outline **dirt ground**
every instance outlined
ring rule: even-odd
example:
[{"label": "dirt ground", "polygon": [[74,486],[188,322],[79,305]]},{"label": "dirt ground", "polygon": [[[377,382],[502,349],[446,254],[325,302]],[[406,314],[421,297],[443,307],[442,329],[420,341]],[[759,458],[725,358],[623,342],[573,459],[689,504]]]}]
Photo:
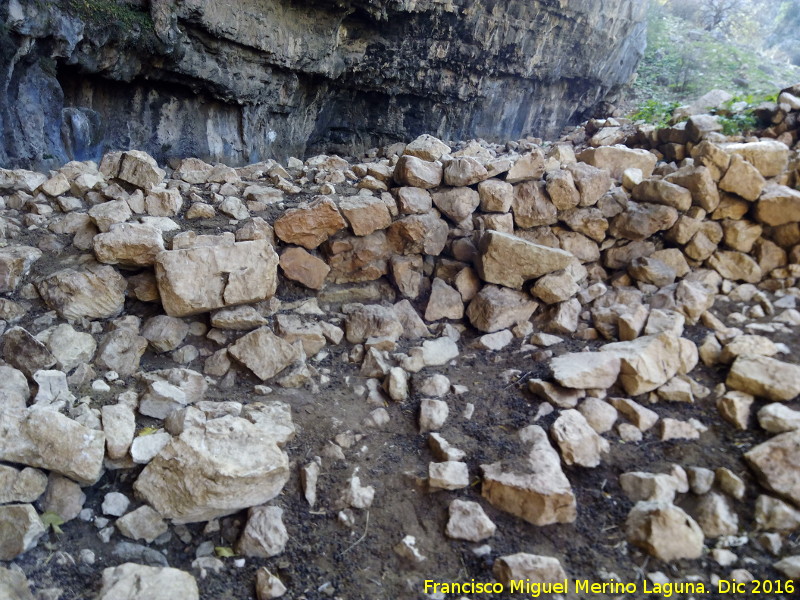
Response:
[{"label": "dirt ground", "polygon": [[[271,559],[248,558],[240,569],[227,557],[220,573],[209,572],[199,583],[203,600],[242,600],[254,597],[255,570],[264,564],[287,585],[287,598],[398,599],[424,598],[423,581],[492,581],[491,569],[494,558],[520,551],[558,557],[570,578],[640,582],[644,573],[661,570],[675,581],[708,581],[712,573],[724,578],[729,571],[708,558],[663,564],[626,544],[623,524],[631,506],[619,486],[619,474],[632,470],[667,472],[671,465],[730,468],[747,482],[747,497],[736,504],[742,533],[754,531],[753,506],[760,487],[742,460],[743,452],[769,437],[755,427],[742,433],[720,419],[712,397],[694,404],[662,403],[652,407],[663,417],[698,418],[710,428],[699,440],[660,442],[655,431],[647,431],[641,443],[624,443],[610,431],[611,450],[597,469],[564,468],[577,497],[578,517],[576,523],[536,527],[492,507],[480,497],[480,465],[521,454],[514,433],[534,420],[539,403],[525,390],[527,379],[547,375],[547,361],[535,361],[529,352],[519,352],[520,340],[496,353],[468,349],[475,332],[467,330],[461,340],[462,355],[451,366],[423,369],[412,381],[439,372],[470,390],[464,394],[446,396],[451,416],[440,432],[450,443],[466,452],[473,485],[464,490],[428,492],[423,481],[432,457],[425,434],[417,432],[418,396],[412,394],[406,402],[386,404],[391,420],[381,431],[367,430],[359,424],[374,407],[352,390],[361,382],[356,365],[346,362],[347,344],[334,348],[316,367],[329,370],[330,383],[316,392],[277,389],[268,397],[290,403],[298,433],[287,446],[293,474],[281,495],[271,503],[283,508],[290,539],[284,554]],[[64,525],[62,535],[48,534],[50,539],[18,560],[40,598],[75,600],[90,598],[99,590],[101,569],[123,562],[113,552],[123,538],[116,533],[107,545],[98,538],[96,525],[75,520]],[[499,530],[485,542],[491,549],[479,556],[475,551],[480,544],[451,540],[444,535],[450,501],[456,498],[479,501]],[[165,555],[170,566],[191,571],[198,545],[209,540],[216,546],[232,546],[245,520],[244,513],[222,519],[218,533],[203,533],[205,524],[188,525],[192,540],[187,544],[173,534],[167,542],[151,546]],[[298,473],[336,435],[349,431],[365,435],[345,452],[346,461],[324,459],[318,487],[320,500],[312,510],[303,498]],[[375,486],[375,501],[369,510],[355,511],[355,524],[350,528],[339,521],[336,501],[345,480],[357,469],[363,484]],[[87,490],[87,506],[99,514],[103,496],[113,490],[133,496],[131,486],[139,469],[107,472],[98,484]],[[758,579],[779,579],[770,565],[775,560],[752,540],[734,551],[740,556],[736,567],[744,567]],[[245,402],[259,399],[249,391],[260,381],[241,372],[232,390],[210,389],[207,398]],[[405,535],[414,535],[427,561],[415,567],[391,550]],[[726,371],[699,366],[692,374],[708,388],[724,380]],[[78,550],[90,548],[98,558],[91,567],[78,561]],[[800,340],[793,336],[780,340],[792,346],[791,362],[800,354]],[[162,356],[142,366],[146,369],[176,365]],[[699,325],[684,334],[699,342],[707,331]],[[554,348],[557,353],[578,348],[583,342],[568,341]],[[469,421],[461,415],[468,401],[476,407]],[[556,418],[557,412],[536,422],[546,427]],[[523,376],[507,381],[509,369],[516,369]],[[800,546],[797,534],[787,540],[788,546]],[[690,493],[679,504],[691,503]]]}]

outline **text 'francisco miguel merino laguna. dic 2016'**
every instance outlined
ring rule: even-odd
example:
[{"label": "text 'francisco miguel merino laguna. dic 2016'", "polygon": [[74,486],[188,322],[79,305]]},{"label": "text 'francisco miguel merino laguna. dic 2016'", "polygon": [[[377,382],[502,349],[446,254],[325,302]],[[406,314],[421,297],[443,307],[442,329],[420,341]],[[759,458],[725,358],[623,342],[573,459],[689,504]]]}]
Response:
[{"label": "text 'francisco miguel merino laguna. dic 2016'", "polygon": [[434,593],[455,594],[485,594],[494,595],[510,593],[526,594],[535,599],[543,595],[575,593],[594,594],[649,594],[658,595],[663,598],[669,598],[677,594],[704,594],[713,592],[725,595],[776,593],[792,593],[795,587],[791,581],[764,581],[756,580],[745,583],[723,580],[718,581],[715,589],[700,582],[680,582],[658,583],[651,582],[646,579],[640,582],[620,582],[613,580],[606,582],[594,582],[590,580],[565,580],[555,583],[532,582],[528,579],[522,580],[512,580],[505,584],[497,582],[477,582],[473,579],[468,582],[444,582],[432,580],[424,580],[424,592],[430,594]]}]

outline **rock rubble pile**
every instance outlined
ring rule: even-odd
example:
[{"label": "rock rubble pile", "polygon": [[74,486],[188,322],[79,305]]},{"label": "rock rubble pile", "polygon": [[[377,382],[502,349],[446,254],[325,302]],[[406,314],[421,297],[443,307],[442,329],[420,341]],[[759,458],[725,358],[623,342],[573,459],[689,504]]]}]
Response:
[{"label": "rock rubble pile", "polygon": [[[25,559],[47,541],[46,523],[93,522],[103,544],[137,548],[107,566],[92,591],[98,600],[121,597],[132,589],[149,590],[152,598],[202,598],[205,576],[252,564],[258,568],[251,580],[259,599],[281,596],[293,584],[267,569],[292,571],[280,558],[308,515],[320,515],[347,532],[390,498],[356,449],[381,431],[425,441],[415,474],[401,475],[418,491],[449,495],[445,527],[430,536],[490,545],[502,517],[538,527],[575,523],[581,513],[583,478],[624,446],[694,442],[699,448],[718,430],[750,433],[737,470],[674,460],[659,472],[618,469],[621,541],[663,562],[708,557],[720,568],[704,573],[709,590],[718,578],[752,579],[751,562],[774,577],[799,578],[800,557],[790,535],[800,527],[800,343],[797,336],[800,265],[800,87],[785,89],[762,138],[728,139],[712,115],[694,114],[683,124],[656,132],[612,119],[590,122],[578,137],[551,144],[527,139],[501,146],[474,141],[452,146],[430,136],[373,152],[359,161],[324,155],[283,165],[270,161],[236,169],[188,158],[165,170],[140,150],[107,153],[99,164],[72,162],[49,174],[1,169],[0,315],[3,329],[0,387],[0,561],[0,585],[13,598],[28,598]],[[479,407],[471,386],[442,374],[462,361],[499,365],[504,356],[530,368],[495,370],[501,388],[530,402],[524,423],[508,423],[500,446],[477,453],[463,434]],[[501,558],[487,545],[470,548],[494,565],[478,578],[556,580],[593,574],[573,570],[564,556],[533,555],[520,546]],[[291,451],[315,426],[300,398],[330,395],[336,389],[357,399],[360,421],[337,414],[338,433],[297,455]],[[421,532],[396,522],[403,535],[384,543],[410,573],[403,582],[410,596],[430,554]],[[198,551],[191,567],[201,582],[156,549],[175,538]],[[235,559],[199,540],[221,530]],[[737,550],[746,543],[775,561],[738,561]],[[94,565],[94,553],[84,547],[71,561]],[[130,482],[126,491],[104,491],[120,476]],[[351,597],[328,581],[321,592]],[[87,496],[101,494],[102,509],[88,507]],[[293,595],[310,586],[295,576]],[[188,525],[206,523],[199,538]]]}]

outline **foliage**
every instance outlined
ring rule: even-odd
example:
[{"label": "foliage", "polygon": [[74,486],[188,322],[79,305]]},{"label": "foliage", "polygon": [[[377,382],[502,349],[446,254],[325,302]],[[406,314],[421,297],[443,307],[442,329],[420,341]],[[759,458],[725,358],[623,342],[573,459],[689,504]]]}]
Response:
[{"label": "foliage", "polygon": [[138,434],[138,437],[140,437],[154,434],[155,433],[160,430],[158,428],[150,426],[148,426],[141,429]]},{"label": "foliage", "polygon": [[40,515],[40,519],[46,528],[52,528],[53,532],[57,534],[62,534],[63,530],[59,527],[64,524],[64,520],[61,516],[54,512],[47,511]]},{"label": "foliage", "polygon": [[667,102],[651,99],[644,102],[630,117],[633,121],[643,121],[647,123],[655,125],[660,128],[668,126],[673,111],[679,106],[679,102]]},{"label": "foliage", "polygon": [[217,557],[222,558],[234,557],[236,555],[232,548],[228,547],[216,546],[214,549]]},{"label": "foliage", "polygon": [[153,25],[150,15],[147,11],[139,10],[131,5],[113,0],[67,0],[65,4],[67,9],[80,17],[85,21],[106,26],[115,26],[120,29],[137,29],[141,30],[152,29]]},{"label": "foliage", "polygon": [[[675,14],[673,10],[677,0],[651,0],[648,16],[647,48],[638,69],[631,100],[634,105],[645,108],[648,102],[658,103],[683,102],[717,88],[739,95],[764,95],[800,80],[800,68],[765,55],[756,48],[740,43],[742,38],[735,36],[736,44],[720,32],[706,32],[700,23],[682,17],[691,17],[691,12]],[[697,6],[704,4],[699,0],[683,0],[683,4]],[[731,25],[731,32],[744,25],[740,21]]]}]

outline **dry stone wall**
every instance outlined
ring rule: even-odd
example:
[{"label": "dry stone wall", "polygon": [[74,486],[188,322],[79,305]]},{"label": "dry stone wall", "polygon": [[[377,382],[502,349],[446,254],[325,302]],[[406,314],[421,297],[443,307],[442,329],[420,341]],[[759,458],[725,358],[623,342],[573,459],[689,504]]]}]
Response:
[{"label": "dry stone wall", "polygon": [[[357,162],[330,155],[234,168],[190,158],[168,171],[142,150],[107,153],[99,164],[73,161],[50,173],[0,169],[2,197],[0,271],[3,337],[0,391],[0,476],[4,482],[0,516],[1,560],[13,560],[32,550],[45,533],[33,503],[67,522],[81,513],[85,494],[108,471],[133,469],[137,509],[127,512],[126,498],[108,497],[106,514],[120,518],[99,533],[153,542],[174,528],[250,511],[236,548],[251,558],[282,554],[289,535],[276,501],[297,465],[305,501],[314,508],[322,466],[339,460],[364,434],[341,433],[313,458],[290,457],[286,447],[299,433],[291,405],[269,396],[277,388],[320,392],[332,379],[317,362],[333,353],[358,369],[365,401],[376,406],[358,427],[368,432],[388,425],[394,407],[418,398],[418,431],[428,436],[432,457],[420,487],[459,494],[480,476],[482,504],[455,498],[445,532],[452,539],[483,541],[498,529],[483,507],[510,514],[533,526],[575,523],[581,509],[571,468],[597,469],[619,442],[699,440],[710,427],[700,419],[663,416],[664,404],[716,402],[720,416],[735,429],[746,430],[756,401],[760,426],[774,436],[742,453],[755,478],[748,493],[759,495],[756,520],[763,529],[794,530],[800,525],[799,417],[789,404],[800,396],[800,367],[775,335],[797,336],[800,266],[800,203],[796,87],[784,91],[772,115],[778,124],[760,138],[732,139],[719,135],[709,114],[689,118],[692,141],[668,142],[681,163],[669,162],[662,146],[649,150],[604,141],[679,139],[676,132],[652,135],[644,128],[608,118],[553,144],[527,139],[501,146],[480,141],[450,145],[429,135],[371,152]],[[746,483],[734,472],[673,464],[669,473],[626,472],[619,484],[633,506],[624,524],[626,541],[663,562],[699,558],[710,539],[736,534],[740,524],[729,503],[744,499]],[[446,396],[468,391],[433,370],[459,360],[467,339],[481,358],[516,344],[545,368],[541,377],[509,379],[542,404],[498,461],[479,465],[440,433],[454,418]],[[381,492],[356,468],[329,502],[345,525],[370,508]],[[101,599],[117,588],[165,578],[197,595],[185,573],[125,565],[105,570]],[[500,581],[531,572],[543,580],[563,570],[557,558],[521,553],[497,558],[493,572]],[[774,567],[792,579],[797,559],[781,551],[781,535],[767,532],[757,539],[781,560]],[[251,383],[254,396],[246,402],[207,398],[210,388],[227,389]],[[412,565],[427,560],[411,534],[391,548]],[[273,573],[258,571],[259,599],[284,587]],[[697,376],[699,365],[716,368],[725,378],[712,390]],[[731,301],[749,302],[747,314],[721,311]],[[208,555],[194,565],[201,571],[219,566]],[[143,417],[157,425],[141,435]],[[567,339],[574,351],[552,350]],[[556,412],[549,426],[533,423]]]}]

